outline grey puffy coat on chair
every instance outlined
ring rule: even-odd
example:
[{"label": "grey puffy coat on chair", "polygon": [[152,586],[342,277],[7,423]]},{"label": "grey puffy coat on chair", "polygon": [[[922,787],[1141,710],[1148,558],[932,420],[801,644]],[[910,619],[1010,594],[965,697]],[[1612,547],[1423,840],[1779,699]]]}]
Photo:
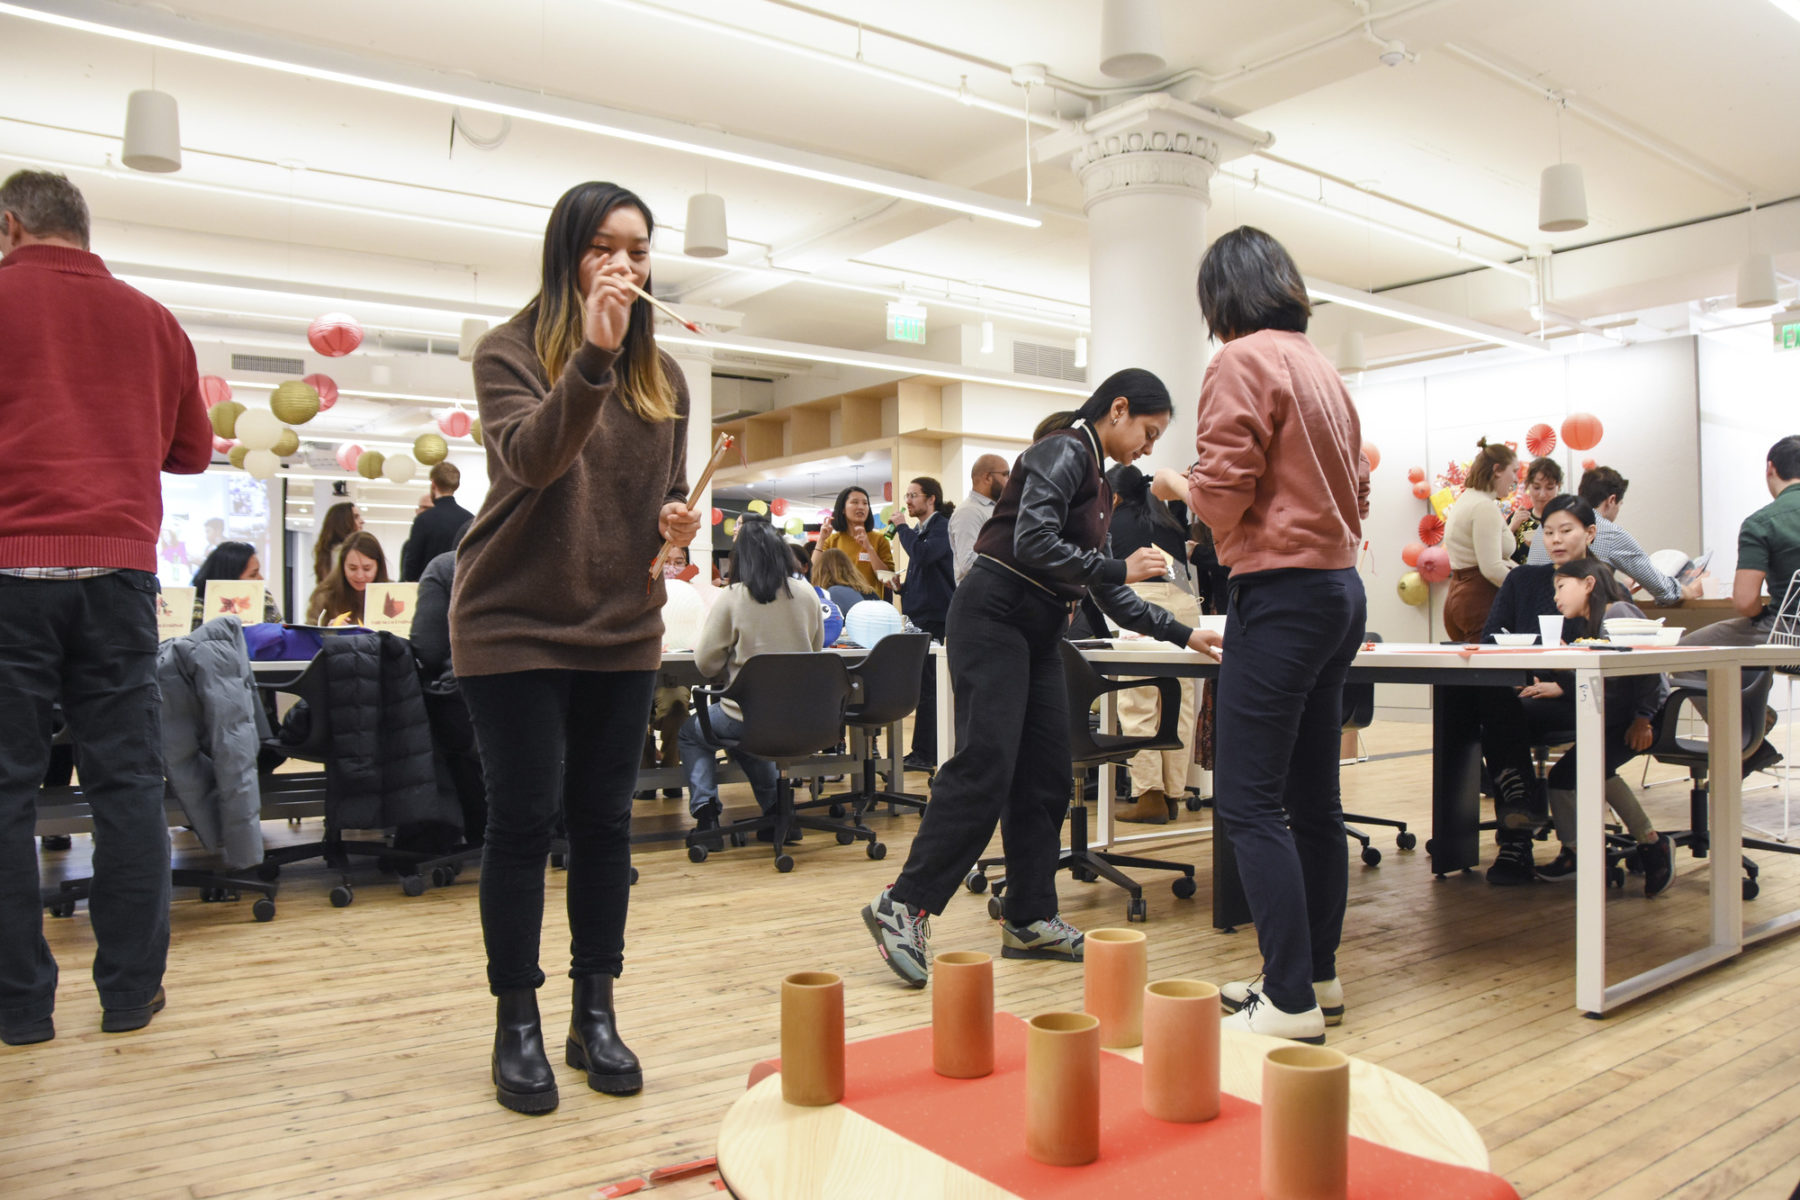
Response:
[{"label": "grey puffy coat on chair", "polygon": [[163,699],[161,721],[166,777],[202,844],[221,852],[227,869],[238,870],[259,863],[265,854],[260,823],[261,798],[257,770],[258,752],[270,729],[255,686],[242,629],[236,617],[218,617],[188,635],[165,642],[159,647],[157,673]]}]

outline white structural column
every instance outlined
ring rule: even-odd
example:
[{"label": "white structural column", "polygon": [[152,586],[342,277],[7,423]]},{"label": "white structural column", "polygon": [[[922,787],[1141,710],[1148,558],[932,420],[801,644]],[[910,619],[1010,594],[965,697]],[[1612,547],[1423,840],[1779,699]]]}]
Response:
[{"label": "white structural column", "polygon": [[[684,374],[689,397],[689,413],[687,439],[688,482],[690,487],[697,484],[711,453],[714,438],[711,363],[711,354],[682,347],[682,352],[673,356]],[[690,561],[702,566],[701,581],[710,579],[710,559],[714,529],[710,522],[711,487],[694,501],[701,514],[701,527],[690,550]]]},{"label": "white structural column", "polygon": [[1192,460],[1195,405],[1209,352],[1196,295],[1197,268],[1206,245],[1206,220],[1210,204],[1209,182],[1221,162],[1270,144],[1268,135],[1160,93],[1132,98],[1040,143],[1041,157],[1070,156],[1069,163],[1082,183],[1089,228],[1091,331],[1087,378],[1095,385],[1120,368],[1139,367],[1155,372],[1169,388],[1177,409],[1169,434],[1150,462],[1182,468]]}]

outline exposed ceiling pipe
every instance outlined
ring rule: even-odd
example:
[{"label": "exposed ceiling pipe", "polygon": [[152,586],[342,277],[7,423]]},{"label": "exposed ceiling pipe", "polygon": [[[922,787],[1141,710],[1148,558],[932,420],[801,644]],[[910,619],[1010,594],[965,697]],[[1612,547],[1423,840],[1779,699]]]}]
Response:
[{"label": "exposed ceiling pipe", "polygon": [[1716,168],[1684,150],[1632,125],[1610,111],[1547,86],[1524,72],[1498,62],[1486,55],[1457,44],[1445,42],[1442,49],[1496,76],[1561,106],[1568,112],[1640,147],[1740,198],[1753,197],[1755,193],[1750,184]]}]

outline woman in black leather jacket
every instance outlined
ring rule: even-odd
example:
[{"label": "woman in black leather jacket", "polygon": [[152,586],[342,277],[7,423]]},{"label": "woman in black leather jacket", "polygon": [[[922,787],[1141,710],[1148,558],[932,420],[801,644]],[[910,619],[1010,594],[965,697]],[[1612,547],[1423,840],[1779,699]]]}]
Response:
[{"label": "woman in black leather jacket", "polygon": [[1126,584],[1160,576],[1167,570],[1159,552],[1148,546],[1122,561],[1107,554],[1113,500],[1103,475],[1105,458],[1127,463],[1149,453],[1170,422],[1173,407],[1164,384],[1148,371],[1129,369],[1107,378],[1078,411],[1058,414],[1039,429],[1049,429],[1022,454],[976,544],[976,563],[956,590],[948,615],[947,648],[955,690],[956,752],[933,777],[930,802],[899,879],[862,910],[864,919],[889,967],[912,987],[924,987],[929,974],[928,915],[941,912],[1001,822],[1009,876],[1002,932],[1002,957],[1082,960],[1084,935],[1059,918],[1055,884],[1062,821],[1069,803],[1072,765],[1060,641],[1074,607],[1089,595],[1122,627],[1216,656],[1217,634],[1194,631],[1138,597]]}]

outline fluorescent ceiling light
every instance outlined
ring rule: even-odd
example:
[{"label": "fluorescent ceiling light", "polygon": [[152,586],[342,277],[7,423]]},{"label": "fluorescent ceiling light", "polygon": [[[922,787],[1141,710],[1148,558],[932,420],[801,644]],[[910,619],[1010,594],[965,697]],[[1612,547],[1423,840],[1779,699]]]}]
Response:
[{"label": "fluorescent ceiling light", "polygon": [[537,94],[504,85],[456,79],[436,71],[369,60],[347,53],[251,33],[210,28],[178,17],[98,0],[36,0],[31,4],[0,2],[0,13],[83,32],[322,81],[455,107],[461,107],[738,164],[1031,228],[1042,225],[1031,207],[894,171],[588,103]]},{"label": "fluorescent ceiling light", "polygon": [[1500,327],[1458,317],[1399,300],[1306,277],[1305,285],[1311,298],[1393,318],[1413,324],[1476,339],[1496,345],[1546,354],[1549,349],[1539,342]]},{"label": "fluorescent ceiling light", "polygon": [[1086,397],[1089,390],[998,371],[985,371],[927,359],[867,352],[835,350],[774,340],[739,336],[732,339],[659,334],[658,344],[701,347],[713,351],[848,366],[911,375],[988,384],[1059,395]]}]

